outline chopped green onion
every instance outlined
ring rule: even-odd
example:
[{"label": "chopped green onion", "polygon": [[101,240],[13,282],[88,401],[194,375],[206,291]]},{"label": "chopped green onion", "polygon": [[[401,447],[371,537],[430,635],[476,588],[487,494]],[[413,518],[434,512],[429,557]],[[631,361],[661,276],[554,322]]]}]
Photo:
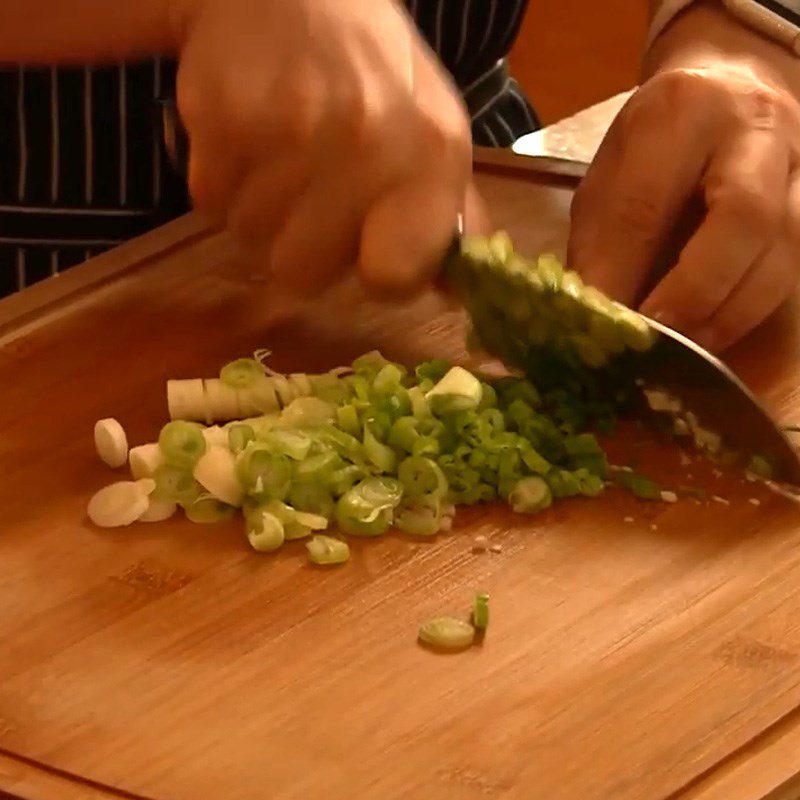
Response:
[{"label": "chopped green onion", "polygon": [[248,524],[247,537],[254,550],[261,552],[270,552],[279,549],[283,544],[285,540],[284,526],[278,517],[267,511],[259,510],[248,517]]},{"label": "chopped green onion", "polygon": [[166,462],[182,468],[191,468],[206,451],[206,440],[201,426],[195,423],[182,421],[173,421],[164,426],[159,436],[159,446]]},{"label": "chopped green onion", "polygon": [[314,428],[324,423],[332,421],[336,415],[336,408],[330,403],[316,397],[303,396],[295,399],[283,410],[280,416],[280,424],[282,428],[291,429]]},{"label": "chopped green onion", "polygon": [[402,484],[404,495],[412,500],[419,497],[431,495],[435,497],[441,497],[447,492],[448,486],[447,480],[440,466],[430,459],[412,456],[402,461],[398,469],[398,480]]},{"label": "chopped green onion", "polygon": [[161,464],[152,475],[156,485],[152,495],[153,500],[160,502],[190,503],[201,495],[202,489],[189,470],[183,469],[172,464]]},{"label": "chopped green onion", "polygon": [[369,425],[365,426],[363,446],[365,455],[370,462],[380,471],[384,473],[390,473],[395,470],[397,463],[397,456],[392,448],[378,441],[371,429]]},{"label": "chopped green onion", "polygon": [[465,649],[473,644],[475,636],[475,628],[468,622],[451,617],[444,616],[430,619],[421,624],[418,635],[420,641],[429,646],[450,650]]},{"label": "chopped green onion", "polygon": [[246,389],[254,383],[257,378],[264,375],[264,368],[258,360],[247,358],[242,358],[226,364],[220,371],[220,378],[223,383],[234,389]]},{"label": "chopped green onion", "polygon": [[484,632],[488,628],[489,620],[489,597],[488,593],[482,592],[475,595],[473,606],[472,623],[476,631]]},{"label": "chopped green onion", "polygon": [[302,482],[313,482],[326,485],[331,479],[334,473],[343,467],[344,463],[341,457],[333,451],[327,451],[316,455],[312,455],[295,464],[294,471],[294,480]]},{"label": "chopped green onion", "polygon": [[344,432],[354,437],[360,435],[361,431],[361,425],[356,407],[352,404],[347,404],[337,408],[337,424]]},{"label": "chopped green onion", "polygon": [[617,470],[614,475],[614,479],[619,486],[626,489],[638,498],[649,500],[661,500],[661,487],[655,482],[632,471],[622,470]]},{"label": "chopped green onion", "polygon": [[442,515],[436,500],[435,507],[427,506],[420,506],[398,509],[394,519],[394,524],[397,529],[412,536],[435,536],[442,528]]},{"label": "chopped green onion", "polygon": [[266,444],[255,442],[248,446],[246,450],[240,455],[237,466],[238,475],[247,493],[265,499],[284,499],[287,495],[291,486],[292,474],[292,467],[289,458],[282,453],[277,453]]},{"label": "chopped green onion", "polygon": [[388,478],[371,478],[361,482],[341,496],[336,506],[336,521],[345,532],[354,535],[372,536],[381,535],[391,527],[394,510],[402,499],[403,487],[398,481]]},{"label": "chopped green onion", "polygon": [[412,452],[416,441],[421,437],[417,429],[419,423],[418,419],[412,416],[405,416],[397,419],[394,423],[389,433],[388,440],[388,444],[395,449],[402,450],[408,453]]},{"label": "chopped green onion", "polygon": [[547,508],[552,504],[552,494],[549,486],[540,476],[525,477],[516,482],[508,495],[508,501],[515,513],[535,513]]},{"label": "chopped green onion", "polygon": [[359,375],[365,375],[371,378],[378,374],[383,367],[392,363],[386,359],[376,350],[363,355],[354,360],[352,364],[353,371]]},{"label": "chopped green onion", "polygon": [[241,453],[251,441],[255,440],[255,432],[252,426],[248,424],[235,424],[228,427],[228,445],[230,450],[236,454]]},{"label": "chopped green onion", "polygon": [[454,367],[427,393],[426,398],[435,414],[447,414],[461,411],[477,409],[481,401],[483,391],[480,380],[462,367]]},{"label": "chopped green onion", "polygon": [[211,495],[202,495],[190,502],[182,504],[186,516],[192,523],[208,524],[212,524],[232,518],[236,512],[236,508],[220,501]]},{"label": "chopped green onion", "polygon": [[263,435],[262,440],[274,450],[284,454],[296,461],[301,461],[307,457],[311,448],[313,441],[307,433],[298,431],[286,430],[272,430]]},{"label": "chopped green onion", "polygon": [[322,486],[312,483],[294,483],[290,491],[288,499],[292,507],[300,511],[308,512],[331,520],[335,513],[335,502],[330,492]]},{"label": "chopped green onion", "polygon": [[341,540],[322,535],[316,535],[306,544],[309,560],[313,563],[319,565],[337,565],[348,561],[350,556],[350,549],[346,542]]}]

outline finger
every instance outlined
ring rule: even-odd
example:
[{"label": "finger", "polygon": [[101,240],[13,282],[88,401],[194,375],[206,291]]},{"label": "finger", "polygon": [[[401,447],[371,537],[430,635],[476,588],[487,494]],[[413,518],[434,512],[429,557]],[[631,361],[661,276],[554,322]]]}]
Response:
[{"label": "finger", "polygon": [[213,220],[224,222],[233,197],[237,194],[245,175],[245,164],[241,157],[231,152],[229,147],[221,141],[194,135],[190,140],[188,184],[194,207],[197,211]]},{"label": "finger", "polygon": [[[365,197],[360,196],[352,182],[343,180],[337,168],[337,174],[328,173],[312,183],[295,205],[277,237],[272,248],[271,259],[272,272],[294,288],[303,292],[314,291],[330,284],[348,267],[353,266],[357,260],[360,232],[367,203]],[[353,174],[350,170],[342,169],[343,174]]]},{"label": "finger", "polygon": [[639,299],[649,272],[669,237],[681,212],[701,178],[711,138],[706,131],[711,123],[704,114],[676,114],[675,107],[654,80],[652,85],[640,91],[618,118],[576,194],[572,210],[572,227],[569,248],[569,263],[583,274],[586,281],[626,304],[633,304]]},{"label": "finger", "polygon": [[783,222],[788,187],[789,143],[772,129],[750,129],[730,141],[712,160],[705,180],[706,218],[684,249],[677,263],[643,304],[642,311],[663,323],[682,330],[691,330],[713,315],[749,269],[775,239]]},{"label": "finger", "polygon": [[260,246],[264,248],[269,247],[285,222],[293,205],[302,194],[308,184],[310,169],[307,164],[292,158],[285,157],[265,165],[247,177],[237,194],[235,202],[227,217],[228,227],[233,236],[249,246]]},{"label": "finger", "polygon": [[708,322],[694,333],[693,338],[709,350],[719,352],[730,346],[765,320],[791,295],[800,280],[800,267],[797,262],[800,251],[800,179],[795,178],[789,190],[785,233],[780,239],[753,267]]},{"label": "finger", "polygon": [[359,257],[359,270],[364,282],[377,293],[398,296],[409,295],[422,289],[437,272],[456,232],[457,215],[461,211],[465,189],[449,185],[445,180],[419,179],[400,185],[383,196],[370,210],[363,227]]}]

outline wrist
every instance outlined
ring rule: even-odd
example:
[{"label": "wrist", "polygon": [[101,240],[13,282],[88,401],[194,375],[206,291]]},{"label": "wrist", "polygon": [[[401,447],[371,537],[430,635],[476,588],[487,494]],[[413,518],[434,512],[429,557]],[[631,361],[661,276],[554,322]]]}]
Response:
[{"label": "wrist", "polygon": [[800,59],[785,47],[766,38],[733,17],[725,8],[720,0],[702,0],[692,4],[676,16],[655,39],[646,53],[643,62],[643,78],[647,78],[658,72],[674,69],[696,69],[717,66],[721,63],[750,70],[762,80],[778,88],[788,89],[800,97]]}]

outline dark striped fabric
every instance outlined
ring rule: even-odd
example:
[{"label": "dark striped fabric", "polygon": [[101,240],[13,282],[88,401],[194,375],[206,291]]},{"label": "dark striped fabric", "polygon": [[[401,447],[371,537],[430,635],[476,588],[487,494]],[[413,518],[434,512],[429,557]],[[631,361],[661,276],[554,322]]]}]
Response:
[{"label": "dark striped fabric", "polygon": [[[22,289],[177,216],[189,208],[185,184],[171,169],[162,139],[160,102],[174,96],[174,64],[162,59],[100,68],[41,68],[13,67],[0,70],[0,296]],[[407,0],[408,8],[423,34],[459,84],[472,117],[474,141],[485,146],[507,146],[521,135],[539,127],[535,113],[508,72],[505,58],[518,32],[528,0]]]}]

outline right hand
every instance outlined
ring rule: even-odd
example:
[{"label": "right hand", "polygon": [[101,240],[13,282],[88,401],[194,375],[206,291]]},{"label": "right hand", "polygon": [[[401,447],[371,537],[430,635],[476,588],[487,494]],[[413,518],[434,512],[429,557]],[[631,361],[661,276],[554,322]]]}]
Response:
[{"label": "right hand", "polygon": [[431,278],[454,233],[456,216],[470,191],[471,145],[469,121],[458,93],[404,11],[391,0],[181,0],[178,105],[191,142],[189,183],[196,209],[227,226],[235,237],[257,253],[267,255],[273,273],[297,287],[315,290],[337,279],[346,268],[356,263],[364,281],[382,292],[405,293],[419,289]]}]

